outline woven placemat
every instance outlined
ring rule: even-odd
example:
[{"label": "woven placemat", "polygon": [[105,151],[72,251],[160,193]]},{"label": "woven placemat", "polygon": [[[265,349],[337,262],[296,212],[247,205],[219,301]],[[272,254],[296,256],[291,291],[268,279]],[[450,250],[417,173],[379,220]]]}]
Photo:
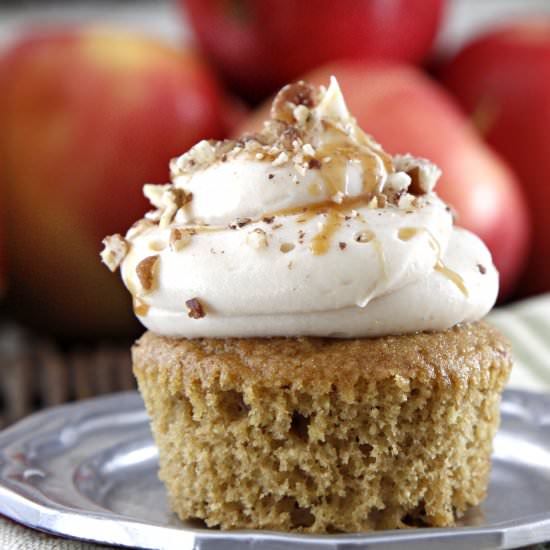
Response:
[{"label": "woven placemat", "polygon": [[130,344],[118,345],[103,343],[87,347],[79,346],[69,346],[64,349],[52,341],[30,335],[17,326],[7,325],[0,328],[0,428],[6,426],[31,413],[44,408],[108,393],[134,389],[136,385],[131,369]]}]

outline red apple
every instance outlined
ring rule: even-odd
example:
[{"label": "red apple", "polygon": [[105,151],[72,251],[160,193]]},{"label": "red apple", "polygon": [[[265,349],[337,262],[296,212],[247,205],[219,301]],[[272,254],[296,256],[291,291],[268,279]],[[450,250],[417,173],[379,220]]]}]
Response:
[{"label": "red apple", "polygon": [[357,59],[380,57],[413,62],[423,61],[430,50],[443,12],[444,0],[355,0],[351,2],[328,0],[179,0],[195,32],[200,45],[231,86],[249,99],[258,100],[305,72],[329,61],[346,58]]},{"label": "red apple", "polygon": [[43,328],[67,335],[119,334],[135,326],[128,296],[119,280],[101,265],[98,256],[104,235],[126,230],[148,207],[141,190],[144,182],[165,182],[168,178],[168,159],[183,152],[200,139],[224,137],[224,101],[217,83],[200,59],[192,52],[171,48],[151,39],[119,31],[87,27],[36,34],[20,41],[0,60],[0,149],[1,183],[6,196],[6,226],[11,300],[19,313],[24,311]]},{"label": "red apple", "polygon": [[489,143],[506,158],[519,176],[527,199],[533,226],[533,238],[525,277],[522,281],[520,293],[531,294],[550,290],[550,217],[547,212],[550,201],[550,79],[550,18],[540,18],[535,21],[517,22],[483,36],[464,48],[443,70],[443,80],[463,105]]},{"label": "red apple", "polygon": [[[382,63],[371,64],[347,62],[328,65],[303,78],[317,84],[327,84],[331,74],[336,75],[350,110],[364,130],[371,134],[391,153],[410,153],[430,159],[442,167],[443,175],[436,189],[441,197],[458,211],[458,224],[474,232],[483,239],[492,252],[494,261],[501,274],[501,296],[509,294],[521,270],[527,244],[528,231],[526,209],[514,175],[469,126],[469,122],[445,91],[421,72],[413,67]],[[269,115],[267,104],[253,115],[240,130],[255,128]]]}]

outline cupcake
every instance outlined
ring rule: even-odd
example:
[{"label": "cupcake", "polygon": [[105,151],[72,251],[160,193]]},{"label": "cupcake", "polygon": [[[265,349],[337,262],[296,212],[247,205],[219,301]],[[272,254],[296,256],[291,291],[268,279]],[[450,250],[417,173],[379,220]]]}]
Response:
[{"label": "cupcake", "polygon": [[441,171],[428,161],[407,155],[390,156],[356,125],[334,78],[327,90],[299,82],[281,89],[262,130],[236,141],[203,141],[171,163],[172,184],[145,186],[144,192],[155,208],[125,234],[106,238],[102,258],[112,270],[119,268],[133,299],[135,313],[148,330],[132,349],[133,365],[159,450],[160,472],[173,510],[181,519],[200,518],[209,526],[321,533],[352,532],[419,525],[450,526],[470,507],[479,504],[487,493],[492,442],[499,420],[500,394],[511,369],[510,346],[496,330],[481,320],[495,303],[499,279],[486,246],[474,235],[454,226],[452,211],[433,190]]}]

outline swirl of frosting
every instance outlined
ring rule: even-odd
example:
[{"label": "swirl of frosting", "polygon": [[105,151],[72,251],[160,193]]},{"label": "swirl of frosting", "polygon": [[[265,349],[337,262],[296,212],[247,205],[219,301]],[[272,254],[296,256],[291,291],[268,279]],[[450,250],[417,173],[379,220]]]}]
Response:
[{"label": "swirl of frosting", "polygon": [[145,185],[144,192],[155,208],[129,230],[124,239],[119,234],[106,239],[103,259],[113,270],[120,265],[123,279],[134,299],[134,309],[144,326],[158,334],[177,337],[241,337],[298,336],[367,337],[446,328],[483,317],[494,304],[498,290],[498,276],[486,246],[474,235],[453,225],[452,211],[432,191],[441,171],[431,163],[408,155],[392,157],[359,128],[346,106],[335,79],[327,90],[314,88],[302,82],[285,87],[274,100],[271,116],[261,131],[237,141],[202,142],[171,163],[172,185]]}]

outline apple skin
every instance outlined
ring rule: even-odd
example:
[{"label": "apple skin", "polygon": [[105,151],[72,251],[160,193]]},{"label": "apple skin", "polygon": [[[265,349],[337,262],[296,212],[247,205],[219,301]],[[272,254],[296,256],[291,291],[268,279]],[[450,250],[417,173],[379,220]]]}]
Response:
[{"label": "apple skin", "polygon": [[33,34],[13,46],[0,61],[0,149],[1,183],[6,199],[5,217],[6,245],[9,268],[9,300],[18,315],[39,328],[61,336],[118,336],[135,332],[138,326],[132,315],[130,298],[117,275],[111,274],[99,261],[102,239],[110,233],[122,233],[150,207],[142,194],[142,185],[147,182],[163,183],[168,181],[168,161],[203,138],[220,138],[224,136],[224,99],[216,81],[196,54],[168,47],[151,39],[117,30],[92,27],[80,27]]},{"label": "apple skin", "polygon": [[260,100],[305,72],[330,61],[345,59],[385,58],[411,62],[422,62],[430,51],[441,20],[445,4],[445,0],[355,0],[351,2],[327,0],[178,0],[193,28],[200,46],[232,88],[248,99],[254,101]]},{"label": "apple skin", "polygon": [[[526,207],[515,176],[478,136],[448,93],[440,86],[414,67],[389,63],[365,63],[339,62],[321,68],[304,76],[304,80],[317,84],[327,85],[331,74],[337,77],[350,111],[363,129],[373,136],[389,153],[408,153],[430,159],[442,168],[443,174],[436,188],[439,196],[454,208],[458,215],[457,223],[478,235],[490,249],[496,266],[500,273],[500,295],[501,299],[512,291],[522,268],[528,241],[528,227]],[[268,103],[253,114],[237,132],[258,128],[269,112]]]},{"label": "apple skin", "polygon": [[487,141],[508,161],[520,178],[529,209],[533,227],[533,237],[525,274],[520,283],[519,291],[522,296],[550,291],[550,217],[547,212],[550,201],[550,102],[550,18],[540,18],[511,24],[481,37],[465,47],[441,71],[443,82],[457,98]]}]

